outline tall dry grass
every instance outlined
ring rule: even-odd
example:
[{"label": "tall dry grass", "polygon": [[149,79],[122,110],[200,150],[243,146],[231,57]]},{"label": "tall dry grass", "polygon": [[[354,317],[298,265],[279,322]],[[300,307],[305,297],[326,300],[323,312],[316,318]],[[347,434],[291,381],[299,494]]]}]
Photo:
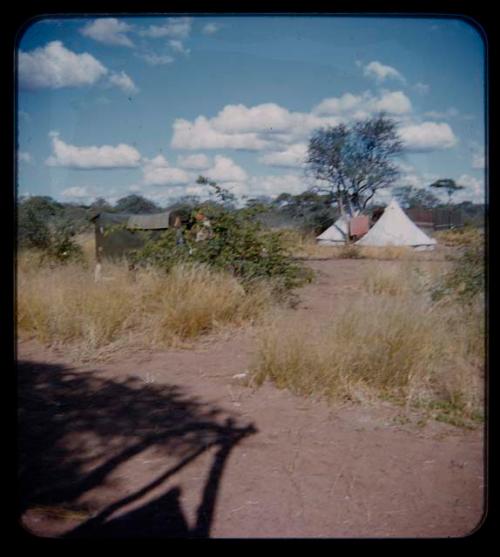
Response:
[{"label": "tall dry grass", "polygon": [[298,394],[320,396],[332,400],[361,400],[366,398],[368,392],[375,397],[389,397],[410,407],[418,406],[446,420],[462,424],[471,423],[480,416],[482,410],[484,343],[484,309],[480,303],[468,308],[455,304],[433,304],[426,293],[425,284],[431,277],[419,274],[405,265],[396,265],[386,269],[378,268],[364,280],[364,290],[354,304],[340,306],[329,322],[312,327],[300,320],[282,316],[269,322],[259,338],[257,351],[251,366],[252,380],[257,385],[268,379],[281,388],[287,388]]},{"label": "tall dry grass", "polygon": [[107,265],[103,280],[95,283],[92,268],[74,264],[55,267],[37,266],[26,256],[20,258],[17,286],[18,329],[20,336],[33,337],[46,344],[64,344],[77,358],[96,356],[115,346],[132,343],[164,346],[187,340],[230,324],[237,325],[257,319],[272,306],[271,291],[263,284],[258,284],[250,291],[245,291],[239,282],[231,276],[213,271],[201,265],[185,265],[176,267],[167,275],[151,269],[142,269],[132,274],[125,264]]}]

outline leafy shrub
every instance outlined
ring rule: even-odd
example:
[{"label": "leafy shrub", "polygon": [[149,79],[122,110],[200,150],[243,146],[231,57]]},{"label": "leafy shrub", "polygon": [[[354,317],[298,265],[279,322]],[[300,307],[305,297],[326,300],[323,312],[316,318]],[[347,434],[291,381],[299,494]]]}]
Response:
[{"label": "leafy shrub", "polygon": [[265,230],[260,223],[253,218],[254,213],[252,209],[235,210],[223,204],[210,204],[203,207],[203,213],[210,220],[209,237],[196,242],[196,235],[202,225],[188,226],[183,243],[178,242],[178,233],[174,230],[168,230],[158,239],[149,238],[144,248],[135,252],[134,261],[140,264],[152,264],[168,271],[176,264],[188,262],[197,262],[231,274],[239,279],[246,288],[254,282],[264,279],[271,282],[276,292],[284,293],[312,279],[312,272],[295,261],[287,249],[279,233]]},{"label": "leafy shrub", "polygon": [[470,303],[476,299],[484,293],[485,283],[485,255],[482,241],[476,240],[465,247],[459,257],[455,259],[453,267],[435,287],[432,294],[434,300],[439,300],[445,298],[454,298],[466,303]]}]

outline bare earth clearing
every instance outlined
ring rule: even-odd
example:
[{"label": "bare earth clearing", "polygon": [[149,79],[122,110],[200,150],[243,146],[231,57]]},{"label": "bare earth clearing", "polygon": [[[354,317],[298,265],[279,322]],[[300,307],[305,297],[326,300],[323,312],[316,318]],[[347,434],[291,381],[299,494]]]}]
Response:
[{"label": "bare earth clearing", "polygon": [[[61,352],[50,351],[32,342],[20,342],[18,352],[20,384],[21,498],[24,526],[39,536],[155,537],[190,536],[222,538],[289,537],[355,538],[364,537],[451,537],[467,535],[480,523],[483,512],[484,453],[482,427],[470,431],[442,423],[402,419],[403,410],[385,402],[337,406],[298,397],[267,384],[257,390],[244,386],[238,376],[246,371],[253,345],[253,331],[243,329],[233,334],[205,339],[189,350],[133,351],[101,364],[72,366]],[[301,301],[297,309],[305,319],[324,320],[341,297],[352,295],[363,269],[372,262],[365,260],[329,260],[310,262],[320,273],[317,281],[300,292]]]}]

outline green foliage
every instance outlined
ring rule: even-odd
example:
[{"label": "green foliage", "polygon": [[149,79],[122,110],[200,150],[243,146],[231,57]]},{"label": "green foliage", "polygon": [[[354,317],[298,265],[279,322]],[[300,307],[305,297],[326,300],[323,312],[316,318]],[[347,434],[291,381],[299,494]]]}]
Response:
[{"label": "green foliage", "polygon": [[150,214],[160,212],[161,208],[153,202],[139,195],[132,194],[119,199],[114,206],[114,211],[120,213],[143,214]]},{"label": "green foliage", "polygon": [[381,114],[356,123],[349,127],[343,124],[316,130],[309,141],[306,163],[308,169],[314,178],[328,185],[320,186],[316,190],[331,194],[340,206],[363,209],[379,189],[388,187],[394,184],[399,175],[399,169],[392,160],[403,152],[403,145],[397,132],[395,121]]},{"label": "green foliage", "polygon": [[53,200],[49,197],[36,196],[21,201],[18,210],[18,244],[20,248],[36,249],[40,251],[43,258],[63,262],[83,258],[82,248],[72,239],[81,224],[66,213],[64,205]]},{"label": "green foliage", "polygon": [[452,270],[447,273],[444,278],[433,290],[432,294],[433,300],[439,300],[445,298],[452,298],[457,299],[465,303],[471,303],[479,296],[484,295],[485,283],[485,258],[484,247],[482,241],[477,241],[464,247],[461,254],[455,261]]},{"label": "green foliage", "polygon": [[75,229],[69,221],[65,220],[60,220],[54,222],[51,228],[50,241],[46,251],[49,258],[62,263],[75,260],[82,261],[83,259],[83,251],[80,245],[75,242],[73,238],[75,234]]},{"label": "green foliage", "polygon": [[[312,279],[311,272],[293,259],[285,247],[279,233],[266,230],[253,217],[256,208],[233,210],[224,205],[228,200],[227,193],[217,186],[215,193],[218,203],[203,206],[203,213],[210,223],[209,227],[193,218],[184,233],[184,243],[178,243],[178,231],[168,230],[158,239],[149,239],[144,248],[135,252],[134,261],[159,266],[168,271],[176,264],[188,261],[202,263],[214,268],[229,272],[240,279],[244,286],[248,287],[258,280],[269,280],[277,292],[284,293]],[[208,231],[207,238],[197,241],[197,235],[200,230]]]}]

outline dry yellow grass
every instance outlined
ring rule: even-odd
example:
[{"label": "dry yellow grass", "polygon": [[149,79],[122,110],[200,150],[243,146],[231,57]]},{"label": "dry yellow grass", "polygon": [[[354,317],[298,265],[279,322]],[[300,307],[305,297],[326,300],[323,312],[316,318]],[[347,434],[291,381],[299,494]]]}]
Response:
[{"label": "dry yellow grass", "polygon": [[359,258],[381,260],[399,260],[420,261],[442,259],[443,257],[439,249],[432,251],[418,251],[410,247],[402,246],[387,246],[379,247],[348,245],[326,245],[318,243],[314,234],[306,234],[296,230],[286,229],[280,233],[287,247],[294,257],[306,259],[334,259]]},{"label": "dry yellow grass", "polygon": [[482,367],[484,356],[484,312],[480,303],[467,309],[456,304],[434,305],[425,293],[425,282],[430,277],[417,275],[412,269],[396,266],[383,272],[379,269],[365,280],[365,291],[355,303],[340,307],[329,322],[318,324],[315,328],[289,316],[274,319],[261,334],[252,367],[252,379],[257,385],[271,379],[279,388],[287,388],[298,394],[323,396],[329,399],[361,400],[366,398],[367,389],[376,396],[387,396],[413,407],[418,406],[437,411],[439,416],[447,412],[449,418],[467,423],[479,416],[482,408]]},{"label": "dry yellow grass", "polygon": [[480,229],[471,227],[464,227],[459,229],[438,231],[434,234],[435,239],[441,244],[449,246],[467,246],[481,244],[484,240],[484,234]]},{"label": "dry yellow grass", "polygon": [[64,344],[77,357],[93,357],[106,350],[133,342],[152,345],[170,345],[231,324],[238,325],[255,319],[272,306],[270,290],[263,284],[256,285],[252,292],[246,292],[237,280],[223,273],[216,273],[201,265],[179,266],[167,275],[149,268],[130,273],[125,264],[106,265],[103,280],[96,283],[93,278],[93,269],[74,264],[54,267],[35,266],[25,257],[21,257],[19,263],[17,302],[19,335],[33,337],[46,344]]}]

